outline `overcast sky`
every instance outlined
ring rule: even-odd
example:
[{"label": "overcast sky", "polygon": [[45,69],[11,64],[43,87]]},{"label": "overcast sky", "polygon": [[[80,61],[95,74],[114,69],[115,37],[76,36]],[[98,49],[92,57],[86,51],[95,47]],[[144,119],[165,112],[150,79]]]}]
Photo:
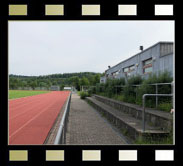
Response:
[{"label": "overcast sky", "polygon": [[174,41],[174,21],[43,21],[11,21],[9,24],[9,73],[13,74],[34,76],[60,73],[81,72],[103,72],[107,69],[108,65],[113,66],[122,61],[139,52],[139,46],[142,45],[146,48],[160,41]]}]

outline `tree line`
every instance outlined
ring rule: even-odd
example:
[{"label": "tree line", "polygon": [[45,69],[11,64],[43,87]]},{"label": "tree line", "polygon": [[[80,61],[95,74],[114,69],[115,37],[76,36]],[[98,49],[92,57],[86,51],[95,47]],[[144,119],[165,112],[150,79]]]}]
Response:
[{"label": "tree line", "polygon": [[73,86],[78,90],[80,90],[80,87],[83,86],[91,86],[95,85],[100,82],[100,78],[102,75],[101,73],[87,72],[82,72],[78,73],[71,73],[55,74],[39,76],[32,76],[16,75],[10,74],[9,77],[9,89],[13,89],[14,90],[20,88],[24,89],[26,87],[30,87],[33,89],[35,89],[37,87],[41,87],[48,89],[53,85],[59,86],[61,90],[66,86]]}]

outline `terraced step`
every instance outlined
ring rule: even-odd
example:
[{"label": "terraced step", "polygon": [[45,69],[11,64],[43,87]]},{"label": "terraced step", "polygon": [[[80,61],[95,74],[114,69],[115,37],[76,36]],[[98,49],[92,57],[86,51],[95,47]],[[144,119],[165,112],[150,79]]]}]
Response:
[{"label": "terraced step", "polygon": [[164,131],[160,129],[162,128],[158,127],[151,126],[146,123],[146,130],[144,133],[142,130],[142,120],[137,119],[133,117],[129,116],[129,114],[124,113],[114,108],[99,101],[92,97],[88,97],[87,100],[90,104],[104,116],[112,123],[121,130],[123,134],[124,134],[133,140],[137,140],[139,138],[148,139],[159,140],[167,136],[169,133],[165,131]]},{"label": "terraced step", "polygon": [[[172,129],[173,125],[173,115],[167,112],[163,111],[155,110],[157,109],[146,108],[146,112],[145,117],[149,125],[157,127],[159,127],[162,129],[160,130],[169,131]],[[97,100],[120,111],[121,112],[128,114],[133,117],[137,119],[142,120],[142,114],[143,108],[140,106],[135,104],[127,103],[120,101],[119,101],[109,98],[97,95],[92,96]]]}]

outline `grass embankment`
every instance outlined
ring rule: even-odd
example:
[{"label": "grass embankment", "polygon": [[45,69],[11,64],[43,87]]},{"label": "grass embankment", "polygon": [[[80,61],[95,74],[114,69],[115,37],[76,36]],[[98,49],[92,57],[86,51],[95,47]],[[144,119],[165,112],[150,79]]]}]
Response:
[{"label": "grass embankment", "polygon": [[24,97],[31,96],[35,95],[42,94],[50,92],[51,91],[37,91],[23,90],[9,90],[9,99],[14,99]]}]

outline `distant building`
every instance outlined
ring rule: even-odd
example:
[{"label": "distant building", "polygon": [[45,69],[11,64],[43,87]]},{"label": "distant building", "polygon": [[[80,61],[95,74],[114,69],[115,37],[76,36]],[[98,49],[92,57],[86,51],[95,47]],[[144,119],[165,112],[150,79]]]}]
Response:
[{"label": "distant building", "polygon": [[105,83],[107,78],[105,77],[107,76],[102,76],[104,77],[100,77],[100,83]]},{"label": "distant building", "polygon": [[64,90],[70,90],[71,92],[72,88],[73,87],[64,87]]},{"label": "distant building", "polygon": [[52,91],[60,91],[60,87],[58,86],[51,86],[50,89]]},{"label": "distant building", "polygon": [[144,50],[143,51],[143,47],[140,47],[142,51],[135,55],[123,61],[112,67],[109,66],[107,70],[105,72],[105,76],[101,77],[100,80],[101,83],[105,83],[108,78],[113,79],[118,78],[126,78],[135,75],[139,75],[143,77],[143,78],[147,78],[150,73],[154,73],[158,74],[158,73],[167,71],[170,72],[171,76],[173,76],[173,42],[160,42],[156,44]]}]

